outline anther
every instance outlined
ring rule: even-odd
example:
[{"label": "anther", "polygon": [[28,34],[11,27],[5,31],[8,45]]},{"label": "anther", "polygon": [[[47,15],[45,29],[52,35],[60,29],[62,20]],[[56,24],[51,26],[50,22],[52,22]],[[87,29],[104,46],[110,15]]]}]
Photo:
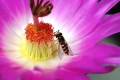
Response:
[{"label": "anther", "polygon": [[30,7],[33,15],[37,17],[42,17],[46,16],[50,14],[53,8],[52,2],[51,4],[50,1],[45,2],[42,6],[42,4],[44,0],[37,0],[36,6],[34,0],[30,0]]}]

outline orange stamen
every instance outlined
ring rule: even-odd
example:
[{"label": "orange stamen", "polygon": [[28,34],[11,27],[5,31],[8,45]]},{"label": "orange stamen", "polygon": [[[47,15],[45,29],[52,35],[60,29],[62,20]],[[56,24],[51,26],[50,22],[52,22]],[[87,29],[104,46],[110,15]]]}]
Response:
[{"label": "orange stamen", "polygon": [[36,42],[40,43],[44,41],[44,42],[48,42],[52,40],[53,36],[53,30],[52,25],[48,23],[44,23],[42,20],[39,24],[39,28],[36,28],[36,26],[32,24],[28,24],[28,25],[25,29],[26,39],[32,42]]}]

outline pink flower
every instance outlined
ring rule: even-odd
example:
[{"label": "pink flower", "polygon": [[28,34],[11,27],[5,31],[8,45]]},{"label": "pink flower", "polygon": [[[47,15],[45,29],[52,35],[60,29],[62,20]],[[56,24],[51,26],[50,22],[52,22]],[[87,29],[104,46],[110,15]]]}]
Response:
[{"label": "pink flower", "polygon": [[[98,44],[99,41],[104,38],[115,33],[120,32],[120,12],[112,15],[105,15],[106,12],[110,10],[113,6],[119,2],[119,0],[102,0],[98,4],[98,0],[49,0],[54,5],[53,10],[51,4],[47,7],[38,7],[41,9],[37,11],[28,5],[30,0],[0,0],[0,11],[1,9],[0,16],[0,53],[0,80],[91,80],[87,76],[88,73],[105,73],[114,70],[113,64],[119,64],[118,60],[120,56],[120,48],[115,46],[106,44],[104,43]],[[56,43],[57,38],[54,39],[54,34],[58,29],[63,35],[65,39],[69,45],[73,53],[73,56],[65,55],[59,59],[60,55],[64,53],[62,49],[59,50],[58,45],[59,42]],[[36,24],[39,15],[39,19],[40,23]],[[48,0],[44,0],[45,3]],[[31,14],[31,10],[33,11]]]}]

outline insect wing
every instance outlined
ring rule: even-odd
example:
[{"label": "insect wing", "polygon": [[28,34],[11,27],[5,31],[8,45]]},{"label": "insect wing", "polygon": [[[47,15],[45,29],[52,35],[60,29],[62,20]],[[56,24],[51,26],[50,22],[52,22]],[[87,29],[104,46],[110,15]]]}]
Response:
[{"label": "insect wing", "polygon": [[69,56],[73,56],[73,53],[69,45],[68,44],[68,48],[69,52],[68,51],[69,55],[68,53]]},{"label": "insect wing", "polygon": [[58,55],[60,60],[61,60],[64,54],[64,52],[60,43],[58,45]]}]

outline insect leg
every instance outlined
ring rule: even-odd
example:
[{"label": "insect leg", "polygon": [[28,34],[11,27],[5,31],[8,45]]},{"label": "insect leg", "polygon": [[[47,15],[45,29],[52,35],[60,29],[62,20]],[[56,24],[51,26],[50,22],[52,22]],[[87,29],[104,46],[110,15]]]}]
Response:
[{"label": "insect leg", "polygon": [[[59,44],[58,43],[58,42],[54,44],[55,45]],[[51,40],[54,41],[59,41],[57,40]],[[52,44],[51,47],[48,48],[52,48]]]}]

